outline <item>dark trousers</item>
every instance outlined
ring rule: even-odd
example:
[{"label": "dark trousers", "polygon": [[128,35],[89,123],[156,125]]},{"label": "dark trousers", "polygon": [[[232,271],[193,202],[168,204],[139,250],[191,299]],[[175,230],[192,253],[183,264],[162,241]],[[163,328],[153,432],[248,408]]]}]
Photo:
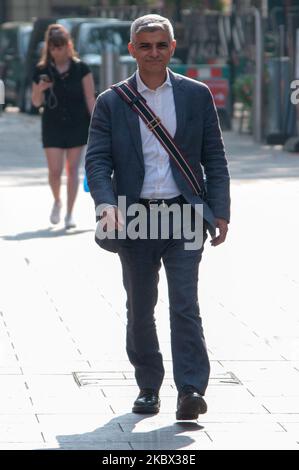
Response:
[{"label": "dark trousers", "polygon": [[[154,311],[158,296],[159,269],[162,261],[166,272],[168,287],[171,335],[171,344],[174,380],[178,391],[185,385],[194,385],[203,396],[208,383],[210,368],[198,303],[198,268],[202,256],[203,248],[189,251],[184,249],[185,240],[183,236],[179,239],[173,239],[172,227],[171,226],[169,239],[139,239],[133,240],[127,239],[122,243],[119,252],[123,273],[123,283],[127,293],[127,353],[130,361],[135,369],[135,376],[139,388],[151,388],[159,390],[163,381],[164,371],[163,363],[158,341],[154,315]],[[204,241],[206,238],[206,231],[204,231]]]}]

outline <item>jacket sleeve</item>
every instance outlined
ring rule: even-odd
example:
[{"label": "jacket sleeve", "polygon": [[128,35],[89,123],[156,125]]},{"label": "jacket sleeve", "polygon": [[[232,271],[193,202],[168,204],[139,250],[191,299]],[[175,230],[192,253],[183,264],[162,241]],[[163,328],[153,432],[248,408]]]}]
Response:
[{"label": "jacket sleeve", "polygon": [[117,205],[116,198],[112,185],[113,163],[112,155],[111,120],[109,108],[101,94],[97,100],[93,112],[89,132],[85,162],[85,169],[89,188],[96,207],[101,204],[112,205]]},{"label": "jacket sleeve", "polygon": [[230,180],[224,146],[217,113],[213,98],[209,89],[206,86],[206,104],[204,118],[204,130],[202,154],[201,162],[203,166],[206,179],[206,200],[213,213],[216,218],[221,218],[226,219],[229,223],[230,217]]}]

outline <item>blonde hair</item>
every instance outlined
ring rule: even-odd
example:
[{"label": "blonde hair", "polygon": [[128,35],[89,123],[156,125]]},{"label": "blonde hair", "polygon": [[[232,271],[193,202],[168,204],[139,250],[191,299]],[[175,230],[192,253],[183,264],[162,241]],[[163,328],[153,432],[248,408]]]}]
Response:
[{"label": "blonde hair", "polygon": [[69,57],[72,59],[79,60],[77,52],[75,51],[73,42],[69,33],[65,27],[57,23],[49,25],[45,34],[45,43],[42,51],[41,58],[37,65],[40,66],[48,66],[52,60],[49,48],[51,45],[59,47],[60,46],[68,45],[69,51]]}]

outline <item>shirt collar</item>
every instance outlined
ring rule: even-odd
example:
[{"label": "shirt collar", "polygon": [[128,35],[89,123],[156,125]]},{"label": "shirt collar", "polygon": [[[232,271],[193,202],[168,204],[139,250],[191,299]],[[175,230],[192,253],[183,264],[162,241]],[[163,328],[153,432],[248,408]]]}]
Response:
[{"label": "shirt collar", "polygon": [[[142,93],[144,91],[149,91],[154,92],[145,85],[140,76],[139,69],[137,69],[136,74],[137,89],[139,93]],[[166,69],[167,76],[165,81],[164,82],[161,86],[157,88],[157,90],[163,88],[164,86],[168,86],[172,87],[172,85],[168,69]]]}]

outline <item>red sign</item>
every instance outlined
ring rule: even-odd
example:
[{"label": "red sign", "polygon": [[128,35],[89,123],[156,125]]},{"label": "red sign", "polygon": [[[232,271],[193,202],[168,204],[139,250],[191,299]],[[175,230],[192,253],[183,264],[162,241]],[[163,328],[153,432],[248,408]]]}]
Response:
[{"label": "red sign", "polygon": [[228,106],[228,102],[229,86],[228,81],[223,79],[204,79],[206,80],[202,80],[210,89],[214,99],[216,107],[219,108],[225,108]]}]

